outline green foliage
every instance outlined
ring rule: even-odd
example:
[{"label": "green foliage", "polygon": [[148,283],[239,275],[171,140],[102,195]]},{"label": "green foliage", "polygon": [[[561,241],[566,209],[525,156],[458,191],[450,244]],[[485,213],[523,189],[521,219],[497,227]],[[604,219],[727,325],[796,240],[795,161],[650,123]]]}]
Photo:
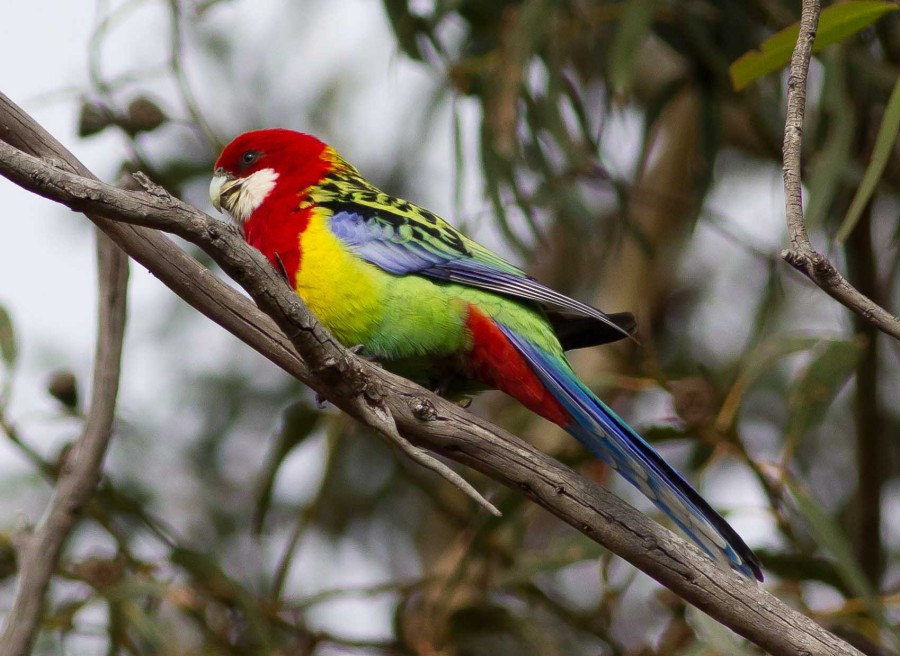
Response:
[{"label": "green foliage", "polygon": [[809,169],[808,182],[809,194],[805,217],[808,227],[819,227],[824,224],[842,187],[842,183],[852,167],[853,142],[859,127],[857,118],[854,114],[854,104],[845,102],[848,91],[847,71],[840,57],[832,55],[821,57],[826,69],[821,101],[824,135],[821,148],[812,159]]},{"label": "green foliage", "polygon": [[791,384],[788,393],[788,406],[790,410],[790,417],[785,438],[789,448],[794,449],[797,443],[805,433],[825,420],[827,410],[840,390],[845,386],[856,369],[865,349],[865,337],[849,341],[840,340],[826,341],[813,350],[813,360]]},{"label": "green foliage", "polygon": [[847,587],[870,605],[870,610],[875,610],[877,618],[881,619],[874,591],[854,558],[851,546],[843,530],[810,495],[804,487],[797,483],[790,483],[789,488],[800,514],[817,544],[834,559],[835,568]]},{"label": "green foliage", "polygon": [[[640,342],[572,353],[575,368],[610,404],[706,493],[760,552],[772,590],[844,635],[892,650],[898,621],[885,610],[900,567],[900,549],[895,543],[860,544],[863,523],[856,482],[880,477],[883,524],[893,523],[900,448],[893,438],[900,413],[890,394],[900,383],[895,355],[883,339],[863,342],[834,301],[796,276],[778,257],[785,244],[780,188],[784,90],[773,76],[734,94],[729,64],[796,15],[796,2],[667,3],[645,0],[600,3],[538,0],[383,1],[360,32],[333,2],[284,3],[262,42],[252,29],[237,38],[225,19],[246,4],[231,0],[177,13],[185,43],[148,40],[195,75],[153,69],[107,80],[96,70],[81,105],[80,134],[114,133],[128,144],[127,155],[107,169],[142,170],[201,207],[217,145],[245,129],[276,124],[320,133],[384,189],[428,205],[554,287],[607,310],[637,312]],[[123,387],[155,393],[123,400],[104,478],[54,578],[38,653],[83,653],[86,642],[110,654],[483,654],[656,654],[755,653],[738,639],[667,595],[601,547],[523,499],[468,470],[461,471],[505,513],[491,518],[430,473],[416,468],[344,415],[317,407],[311,395],[249,350],[223,338],[181,302],[174,300],[141,316],[126,348],[157,362],[164,378],[139,380],[127,365]],[[873,293],[896,308],[898,253],[887,237],[895,227],[900,173],[897,157],[897,61],[891,46],[899,17],[885,2],[848,2],[826,8],[816,45],[845,40],[821,55],[822,82],[811,90],[804,133],[805,197],[813,242],[851,235],[852,248],[834,244],[828,255],[848,276],[857,264],[876,271]],[[19,420],[16,394],[2,394],[0,428],[26,465],[0,485],[4,506],[36,514],[61,465],[54,445],[70,443],[80,427],[77,394],[70,378],[52,386],[59,417]],[[498,394],[476,398],[472,410],[538,444],[590,478],[628,496],[632,490],[571,440]],[[765,54],[740,59],[745,81],[785,65],[791,37],[779,35],[765,42]],[[397,126],[375,122],[377,90],[407,73],[422,85],[389,107]],[[99,17],[93,55],[141,7],[139,0]],[[8,369],[17,364],[17,337],[7,313],[0,307],[0,355]],[[858,464],[853,455],[869,439],[881,444],[881,474]],[[13,526],[0,526],[0,579],[16,565],[5,541]],[[47,372],[70,365],[44,344]],[[882,394],[859,400],[858,383],[872,382]],[[357,161],[370,139],[380,145],[370,161]],[[884,562],[873,578],[859,564]],[[435,151],[447,156],[436,164],[425,154]],[[865,20],[873,29],[853,40]],[[361,617],[377,628],[363,635]],[[876,367],[863,366],[874,347]]]},{"label": "green foliage", "polygon": [[888,650],[895,653],[900,646],[900,638],[890,625],[885,614],[882,601],[863,571],[854,555],[852,546],[843,528],[819,505],[802,484],[794,481],[789,483],[790,492],[799,513],[817,545],[833,559],[834,569],[849,590],[862,601],[865,614],[860,613],[859,623],[862,627],[861,632],[878,641],[879,628],[887,629],[882,634]]},{"label": "green foliage", "polygon": [[876,139],[870,162],[844,219],[836,235],[837,243],[843,243],[857,224],[864,209],[873,197],[876,187],[880,181],[895,145],[900,131],[900,78],[898,78],[884,111],[881,124]]},{"label": "green foliage", "polygon": [[310,436],[318,423],[320,416],[319,411],[305,401],[301,401],[288,406],[283,413],[282,425],[275,439],[275,443],[267,464],[260,474],[261,485],[254,515],[254,532],[259,534],[271,505],[275,479],[286,457]]},{"label": "green foliage", "polygon": [[691,625],[695,627],[705,646],[704,651],[713,650],[717,653],[733,656],[748,656],[758,653],[735,633],[724,627],[702,612],[691,608],[688,614]]},{"label": "green foliage", "polygon": [[17,572],[17,555],[10,535],[5,533],[0,533],[0,582],[7,580]]},{"label": "green foliage", "polygon": [[637,0],[624,3],[618,28],[615,32],[614,38],[610,51],[610,85],[616,93],[630,92],[634,73],[634,61],[645,39],[649,34],[652,20],[656,11],[661,4],[658,0]]},{"label": "green foliage", "polygon": [[425,59],[419,44],[419,38],[424,35],[433,39],[428,23],[421,17],[411,13],[406,0],[383,0],[384,8],[399,46],[405,55],[415,60],[424,61]]},{"label": "green foliage", "polygon": [[[832,44],[840,42],[866,28],[888,13],[898,10],[896,3],[890,0],[853,0],[825,8],[821,13],[815,41],[813,45],[813,52],[818,52]],[[734,89],[739,91],[766,74],[780,69],[788,64],[799,33],[799,21],[763,41],[759,49],[747,52],[735,61],[729,68]]]},{"label": "green foliage", "polygon": [[12,319],[8,311],[2,306],[0,306],[0,357],[9,369],[14,367],[18,357],[18,348],[14,329]]},{"label": "green foliage", "polygon": [[451,615],[448,622],[446,637],[446,645],[456,653],[469,654],[473,656],[501,656],[508,655],[537,656],[541,653],[539,636],[533,635],[528,626],[523,624],[522,618],[517,618],[505,607],[488,603],[480,603],[460,609]]}]

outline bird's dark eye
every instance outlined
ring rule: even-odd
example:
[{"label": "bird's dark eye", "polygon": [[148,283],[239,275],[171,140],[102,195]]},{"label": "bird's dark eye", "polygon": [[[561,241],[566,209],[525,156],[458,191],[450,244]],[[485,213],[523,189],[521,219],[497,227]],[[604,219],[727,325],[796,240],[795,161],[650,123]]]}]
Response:
[{"label": "bird's dark eye", "polygon": [[240,159],[242,167],[248,167],[254,164],[259,159],[260,153],[254,150],[248,150],[242,154]]}]

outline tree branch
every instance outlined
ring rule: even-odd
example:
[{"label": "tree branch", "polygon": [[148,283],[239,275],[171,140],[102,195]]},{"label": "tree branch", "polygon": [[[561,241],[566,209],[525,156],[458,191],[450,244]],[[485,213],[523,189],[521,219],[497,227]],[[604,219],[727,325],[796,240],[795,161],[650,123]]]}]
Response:
[{"label": "tree branch", "polygon": [[[101,216],[88,213],[88,218],[102,230],[130,256],[150,271],[183,300],[294,376],[299,377],[308,369],[287,339],[271,319],[249,300],[232,289],[174,244],[172,240],[157,231],[109,220]],[[23,152],[52,160],[56,164],[89,179],[96,179],[91,172],[60,143],[6,96],[0,92],[0,139]]]},{"label": "tree branch", "polygon": [[97,249],[99,289],[99,320],[90,411],[87,415],[83,432],[66,458],[60,472],[56,489],[42,520],[33,534],[23,536],[19,557],[20,566],[15,598],[0,639],[0,656],[23,656],[30,653],[43,612],[44,598],[65,543],[100,480],[103,460],[111,437],[119,381],[120,363],[126,316],[126,297],[128,274],[128,257],[108,237],[97,230]]},{"label": "tree branch", "polygon": [[802,273],[828,294],[887,334],[900,340],[900,318],[894,316],[854,288],[838,271],[825,256],[814,250],[805,227],[802,202],[801,165],[802,131],[806,100],[807,75],[820,12],[820,0],[803,0],[799,35],[791,60],[788,87],[787,107],[783,148],[783,167],[786,215],[791,247],[782,251],[782,256],[789,264]]},{"label": "tree branch", "polygon": [[[247,246],[237,230],[166,195],[121,190],[81,177],[0,143],[0,173],[27,189],[88,214],[89,218],[104,217],[173,232],[200,246],[249,293],[263,311],[285,332],[282,336],[256,308],[238,321],[231,315],[244,312],[233,290],[216,288],[215,301],[204,304],[205,312],[250,338],[244,340],[345,411],[377,429],[377,413],[385,412],[393,419],[400,434],[413,443],[461,462],[524,494],[589,537],[625,559],[725,625],[774,654],[859,654],[856,650],[739,575],[719,567],[698,550],[601,487],[585,479],[519,439],[443,399],[348,352],[327,334],[261,253]],[[172,255],[162,257],[147,256],[144,265],[163,279]],[[200,273],[188,286],[207,288],[211,276]],[[0,137],[4,138],[3,115],[0,111]],[[189,299],[196,300],[199,291],[192,289]],[[176,289],[182,278],[173,274]],[[214,292],[204,289],[207,299]]]}]

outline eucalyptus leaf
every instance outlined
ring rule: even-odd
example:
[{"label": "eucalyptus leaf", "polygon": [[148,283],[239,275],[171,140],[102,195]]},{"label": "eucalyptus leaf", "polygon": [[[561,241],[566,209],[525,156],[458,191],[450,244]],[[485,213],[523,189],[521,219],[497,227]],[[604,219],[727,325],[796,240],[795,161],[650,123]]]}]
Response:
[{"label": "eucalyptus leaf", "polygon": [[744,396],[754,383],[770,368],[782,358],[795,353],[811,349],[821,342],[820,338],[805,335],[787,334],[778,334],[759,344],[743,358],[741,370],[731,387],[722,405],[716,421],[717,427],[721,430],[727,429],[734,421]]},{"label": "eucalyptus leaf", "polygon": [[0,306],[0,357],[10,369],[15,365],[18,355],[18,351],[16,337],[11,317],[8,311],[2,306]]},{"label": "eucalyptus leaf", "polygon": [[821,225],[827,216],[846,173],[852,166],[852,156],[857,124],[853,103],[849,102],[845,67],[838,57],[827,57],[821,103],[827,117],[827,132],[822,148],[813,154],[810,163],[808,180],[809,190],[808,196],[809,200],[805,214],[806,223],[810,230]]},{"label": "eucalyptus leaf", "polygon": [[690,606],[687,611],[687,615],[689,622],[697,632],[700,639],[707,646],[707,652],[710,648],[716,653],[732,656],[753,656],[757,651],[748,647],[746,642],[729,629],[719,623],[704,613]]},{"label": "eucalyptus leaf", "polygon": [[837,243],[843,243],[855,227],[864,208],[868,204],[883,173],[896,143],[900,126],[900,79],[898,79],[894,87],[886,107],[882,122],[877,135],[872,156],[861,183],[855,195],[836,237]]},{"label": "eucalyptus leaf", "polygon": [[633,77],[635,57],[650,29],[655,10],[660,0],[632,0],[622,5],[623,9],[612,43],[609,58],[610,82],[613,89],[618,93],[627,93],[630,89]]},{"label": "eucalyptus leaf", "polygon": [[787,442],[795,444],[805,433],[819,424],[824,419],[827,409],[855,371],[865,349],[865,342],[863,337],[851,340],[836,340],[824,342],[812,362],[793,382],[788,393],[788,403],[791,413],[786,436]]},{"label": "eucalyptus leaf", "polygon": [[281,426],[272,451],[265,466],[262,476],[254,512],[253,523],[254,531],[258,534],[262,531],[262,527],[271,504],[275,481],[278,473],[287,456],[313,433],[321,414],[317,409],[305,402],[298,402],[288,407],[283,413]]},{"label": "eucalyptus leaf", "polygon": [[[815,53],[832,44],[839,42],[871,25],[885,14],[900,8],[894,1],[856,0],[830,6],[821,12],[813,49]],[[799,34],[799,21],[761,42],[760,49],[747,52],[732,63],[729,69],[733,87],[738,92],[757,79],[768,73],[779,70],[788,64]]]},{"label": "eucalyptus leaf", "polygon": [[789,480],[787,484],[796,505],[798,511],[817,545],[834,559],[836,569],[846,584],[854,593],[865,601],[871,614],[881,622],[884,620],[881,607],[877,600],[876,594],[854,556],[851,545],[844,531],[809,493],[804,486],[793,480]]}]

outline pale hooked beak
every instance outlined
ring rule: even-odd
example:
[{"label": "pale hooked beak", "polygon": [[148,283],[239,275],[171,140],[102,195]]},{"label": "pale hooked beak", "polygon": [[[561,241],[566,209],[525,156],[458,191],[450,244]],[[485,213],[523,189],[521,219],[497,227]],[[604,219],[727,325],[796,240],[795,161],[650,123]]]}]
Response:
[{"label": "pale hooked beak", "polygon": [[220,213],[224,209],[229,212],[233,201],[232,197],[240,191],[242,180],[224,173],[217,173],[211,180],[209,188],[209,197],[212,204]]}]

